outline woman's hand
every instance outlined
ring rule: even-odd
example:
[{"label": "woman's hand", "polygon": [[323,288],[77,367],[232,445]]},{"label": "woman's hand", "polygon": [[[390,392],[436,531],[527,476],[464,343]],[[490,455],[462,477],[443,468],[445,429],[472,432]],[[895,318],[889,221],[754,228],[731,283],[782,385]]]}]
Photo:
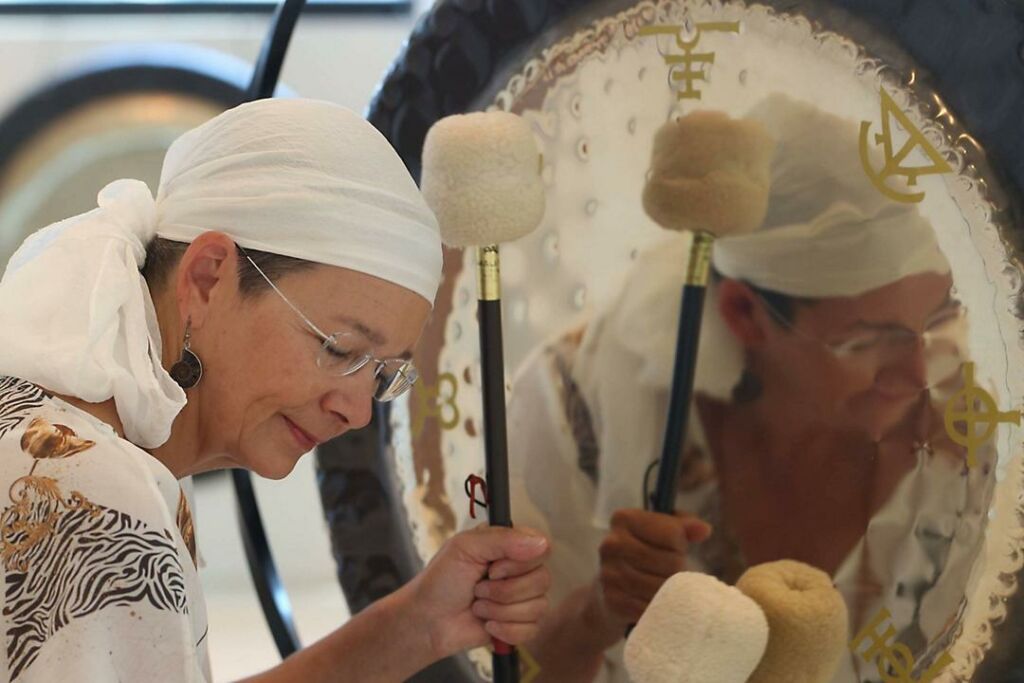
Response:
[{"label": "woman's hand", "polygon": [[613,632],[622,633],[627,626],[637,622],[658,590],[669,577],[686,569],[686,555],[690,544],[704,541],[712,531],[710,525],[696,517],[682,512],[673,515],[636,509],[624,509],[615,511],[611,520],[611,529],[599,546],[600,570],[595,593],[598,602],[598,614]]},{"label": "woman's hand", "polygon": [[430,647],[435,658],[440,659],[469,648],[488,644],[493,636],[514,645],[528,641],[536,635],[539,621],[548,606],[546,594],[551,583],[550,574],[543,564],[549,553],[549,542],[542,534],[527,528],[506,528],[483,525],[454,536],[445,543],[423,571],[406,586],[408,607],[429,636]]}]

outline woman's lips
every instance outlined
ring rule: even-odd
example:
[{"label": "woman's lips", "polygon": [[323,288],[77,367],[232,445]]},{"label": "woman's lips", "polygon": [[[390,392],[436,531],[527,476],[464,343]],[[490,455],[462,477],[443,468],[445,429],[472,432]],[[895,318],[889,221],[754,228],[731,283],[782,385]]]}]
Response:
[{"label": "woman's lips", "polygon": [[310,435],[300,428],[293,422],[286,417],[284,418],[297,442],[307,451],[311,450],[317,446],[318,442]]},{"label": "woman's lips", "polygon": [[888,402],[900,403],[913,400],[918,398],[923,394],[924,389],[902,390],[895,391],[893,390],[882,390],[876,388],[874,393],[882,400]]}]

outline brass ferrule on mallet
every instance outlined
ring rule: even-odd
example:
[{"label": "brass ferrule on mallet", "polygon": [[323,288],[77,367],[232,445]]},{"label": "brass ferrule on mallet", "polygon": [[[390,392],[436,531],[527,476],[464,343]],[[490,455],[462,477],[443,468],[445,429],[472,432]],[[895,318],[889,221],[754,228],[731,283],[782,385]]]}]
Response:
[{"label": "brass ferrule on mallet", "polygon": [[708,284],[712,248],[715,238],[711,233],[703,232],[696,232],[693,237],[685,284],[704,287]]},{"label": "brass ferrule on mallet", "polygon": [[478,284],[479,300],[484,301],[497,301],[501,298],[499,249],[497,245],[478,247]]}]

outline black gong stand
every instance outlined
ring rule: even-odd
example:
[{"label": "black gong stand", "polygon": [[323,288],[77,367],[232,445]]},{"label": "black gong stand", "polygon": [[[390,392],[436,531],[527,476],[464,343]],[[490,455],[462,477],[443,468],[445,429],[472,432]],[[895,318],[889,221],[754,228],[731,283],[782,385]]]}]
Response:
[{"label": "black gong stand", "polygon": [[[245,469],[233,469],[232,474],[238,510],[240,531],[252,579],[274,641],[282,658],[286,658],[301,648],[293,620],[291,604],[273,559],[255,496],[251,475]],[[250,101],[272,97],[275,90],[288,46],[300,13],[306,0],[285,0],[278,7],[272,20],[271,29],[263,45],[245,100]]]}]

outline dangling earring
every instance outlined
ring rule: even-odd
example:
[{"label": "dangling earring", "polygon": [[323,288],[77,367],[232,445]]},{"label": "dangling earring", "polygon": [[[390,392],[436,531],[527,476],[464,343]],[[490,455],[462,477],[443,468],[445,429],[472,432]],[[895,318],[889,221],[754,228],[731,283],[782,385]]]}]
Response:
[{"label": "dangling earring", "polygon": [[181,388],[186,390],[195,386],[200,380],[202,376],[202,364],[199,358],[190,348],[190,335],[191,321],[190,318],[187,322],[184,338],[184,346],[179,359],[171,368],[170,375]]},{"label": "dangling earring", "polygon": [[752,402],[758,399],[761,395],[763,391],[763,384],[760,378],[750,370],[745,367],[739,381],[732,391],[732,397],[734,402],[739,404]]}]

